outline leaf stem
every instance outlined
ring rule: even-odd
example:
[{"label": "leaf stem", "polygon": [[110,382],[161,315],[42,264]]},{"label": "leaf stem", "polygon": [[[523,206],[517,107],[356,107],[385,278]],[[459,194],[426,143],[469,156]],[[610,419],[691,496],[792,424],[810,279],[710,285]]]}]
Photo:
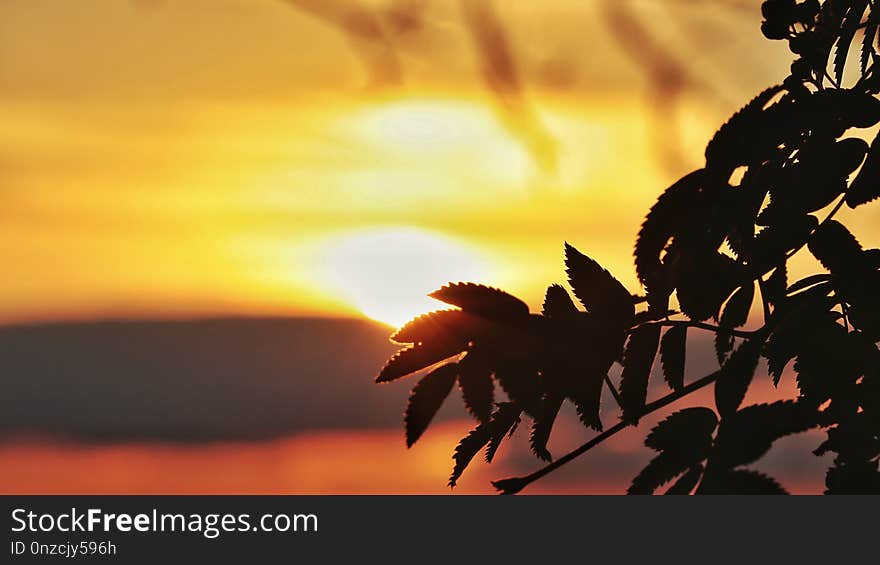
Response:
[{"label": "leaf stem", "polygon": [[768,322],[771,314],[769,305],[769,301],[767,295],[766,284],[762,276],[759,276],[757,279],[759,288],[761,295],[762,304],[763,310],[763,315],[764,325]]},{"label": "leaf stem", "polygon": [[623,409],[623,405],[622,400],[619,393],[607,374],[606,374],[604,378],[605,383],[609,389],[613,397],[619,408]]},{"label": "leaf stem", "polygon": [[[615,425],[594,437],[576,449],[550,463],[537,471],[525,476],[498,480],[492,482],[493,486],[500,491],[500,494],[515,494],[530,484],[589,451],[606,440],[635,423],[630,420],[622,420]],[[720,376],[720,371],[715,371],[663,397],[645,405],[638,415],[639,418],[661,409],[687,395],[714,382]]]},{"label": "leaf stem", "polygon": [[752,331],[738,330],[730,329],[710,324],[685,320],[658,320],[660,321],[646,322],[628,330],[628,334],[640,328],[653,325],[668,326],[683,326],[696,328],[714,332],[724,332],[739,337],[747,338],[752,336],[756,332]]},{"label": "leaf stem", "polygon": [[[830,221],[841,208],[844,204],[848,189],[842,193],[838,201],[833,208],[811,233],[810,238],[823,225]],[[786,254],[785,260],[789,259],[801,250],[807,243],[806,241],[795,249]]]}]

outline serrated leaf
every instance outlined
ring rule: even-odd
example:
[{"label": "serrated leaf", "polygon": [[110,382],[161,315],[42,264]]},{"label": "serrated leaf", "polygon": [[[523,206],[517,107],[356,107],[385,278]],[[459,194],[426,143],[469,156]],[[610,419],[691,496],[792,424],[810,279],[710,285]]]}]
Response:
[{"label": "serrated leaf", "polygon": [[852,4],[843,21],[839,34],[839,38],[837,42],[834,57],[833,66],[835,79],[838,86],[842,85],[843,74],[844,68],[847,60],[849,49],[868,4],[868,0],[852,0]]},{"label": "serrated leaf", "polygon": [[810,407],[788,400],[765,404],[759,404],[748,406],[723,419],[717,435],[713,452],[710,458],[713,463],[724,468],[731,468],[752,463],[765,454],[776,440],[785,436],[805,431],[817,425],[816,413]]},{"label": "serrated leaf", "polygon": [[441,341],[462,343],[464,349],[476,328],[474,318],[460,310],[440,310],[421,315],[410,321],[396,331],[391,337],[394,342],[405,344],[411,344]]},{"label": "serrated leaf", "polygon": [[491,375],[491,370],[487,363],[478,353],[472,351],[467,353],[459,363],[459,384],[466,409],[478,420],[482,422],[488,421],[491,415],[494,398],[494,386]]},{"label": "serrated leaf", "polygon": [[649,293],[649,300],[652,294],[668,297],[672,289],[660,257],[667,244],[679,226],[691,212],[689,205],[694,195],[699,192],[704,181],[705,173],[701,170],[685,176],[666,189],[649,211],[640,229],[634,251],[636,271],[639,279]]},{"label": "serrated leaf", "polygon": [[584,425],[598,431],[602,431],[603,425],[599,415],[603,382],[603,375],[577,375],[569,385],[568,396],[574,404],[579,418]]},{"label": "serrated leaf", "polygon": [[720,370],[719,376],[715,384],[715,403],[719,413],[723,417],[733,414],[738,409],[744,398],[756,370],[764,340],[756,337],[745,340],[724,364]]},{"label": "serrated leaf", "polygon": [[757,149],[775,147],[777,143],[767,142],[764,138],[767,132],[773,133],[773,123],[767,123],[767,112],[765,108],[772,98],[784,90],[783,85],[775,85],[761,92],[747,104],[733,115],[716,133],[707,145],[705,152],[707,169],[719,171],[722,177],[737,166],[746,164],[753,157],[752,153]]},{"label": "serrated leaf", "polygon": [[740,288],[733,294],[724,307],[718,325],[723,329],[715,333],[715,349],[719,363],[723,364],[733,346],[733,333],[729,331],[745,324],[754,298],[754,283],[749,283]]},{"label": "serrated leaf", "polygon": [[687,326],[681,325],[669,328],[664,335],[661,341],[660,351],[661,355],[661,363],[665,379],[669,386],[674,390],[680,390],[684,385],[684,376],[686,353],[687,331]]},{"label": "serrated leaf", "polygon": [[866,73],[869,62],[871,61],[875,53],[873,45],[877,30],[877,24],[866,26],[864,33],[860,55],[860,70],[863,75]]},{"label": "serrated leaf", "polygon": [[463,349],[459,343],[440,343],[416,345],[399,351],[388,361],[374,382],[381,383],[392,381],[429,367],[454,355],[460,353]]},{"label": "serrated leaf", "polygon": [[697,256],[682,257],[678,272],[677,296],[682,312],[694,321],[700,321],[717,316],[722,305],[741,282],[744,276],[743,267],[728,256],[718,253],[710,253]]},{"label": "serrated leaf", "polygon": [[486,447],[485,458],[487,463],[491,463],[505,435],[512,436],[520,421],[521,411],[515,404],[508,402],[499,403],[489,422],[489,427],[490,439]]},{"label": "serrated leaf", "polygon": [[719,471],[704,479],[698,494],[706,494],[721,495],[725,494],[746,495],[787,495],[788,493],[775,479],[756,471],[745,469]]},{"label": "serrated leaf", "polygon": [[787,286],[787,267],[784,261],[780,266],[776,268],[770,276],[766,280],[764,284],[764,299],[775,308],[783,302],[785,298]]},{"label": "serrated leaf", "polygon": [[465,311],[489,317],[512,318],[528,316],[529,312],[528,306],[521,300],[499,289],[473,283],[450,283],[429,294],[430,297],[460,308]]},{"label": "serrated leaf", "polygon": [[659,487],[685,472],[690,468],[699,463],[701,458],[695,458],[694,454],[676,451],[664,451],[650,461],[633,480],[627,491],[629,495],[646,494],[651,494]]},{"label": "serrated leaf", "polygon": [[637,328],[631,333],[630,338],[625,350],[623,363],[624,367],[621,377],[620,394],[625,418],[634,421],[639,418],[645,405],[649,377],[660,339],[660,326],[653,324]]},{"label": "serrated leaf", "polygon": [[783,370],[791,360],[797,356],[804,343],[808,342],[817,325],[821,324],[828,311],[833,305],[833,300],[828,297],[832,290],[831,283],[826,279],[788,298],[779,312],[786,314],[781,323],[775,327],[766,344],[764,354],[768,361],[768,370],[773,379],[774,386],[778,386]]},{"label": "serrated leaf", "polygon": [[827,274],[813,274],[797,281],[787,288],[787,294],[793,294],[810,287],[830,280],[831,276]]},{"label": "serrated leaf", "polygon": [[548,462],[552,460],[552,456],[547,449],[547,444],[555,421],[563,400],[562,395],[552,395],[543,397],[534,420],[530,436],[530,447],[532,451],[538,458]]},{"label": "serrated leaf", "polygon": [[[818,224],[818,219],[812,215],[796,215],[775,220],[770,226],[762,230],[756,235],[752,248],[752,255],[750,261],[754,271],[764,272],[782,260],[788,252],[802,246],[807,240]],[[761,222],[761,215],[757,220]]]},{"label": "serrated leaf", "polygon": [[518,423],[521,411],[511,403],[499,403],[497,408],[488,422],[481,423],[459,442],[453,454],[454,467],[448,483],[449,487],[454,487],[466,468],[481,449],[486,445],[486,462],[491,462],[505,434]]},{"label": "serrated leaf", "polygon": [[870,202],[880,197],[880,133],[878,133],[871,143],[867,157],[860,171],[850,185],[845,198],[846,204],[851,208]]},{"label": "serrated leaf", "polygon": [[581,253],[567,242],[565,248],[565,261],[567,274],[575,295],[589,312],[617,325],[628,327],[635,313],[635,304],[629,291],[614,277],[593,259]]},{"label": "serrated leaf", "polygon": [[404,416],[407,447],[411,447],[422,435],[452,389],[458,374],[458,363],[449,363],[432,371],[422,378],[412,390],[410,394]]},{"label": "serrated leaf", "polygon": [[565,319],[576,315],[579,311],[566,290],[561,285],[555,284],[547,288],[542,311],[545,317],[557,319]]},{"label": "serrated leaf", "polygon": [[453,454],[454,467],[448,482],[448,486],[452,487],[456,486],[457,481],[475,456],[491,440],[490,430],[487,424],[484,423],[479,425],[468,433],[459,443],[456,447]]},{"label": "serrated leaf", "polygon": [[692,467],[675,482],[664,494],[667,495],[689,495],[697,485],[702,477],[703,471],[703,465],[696,465]]},{"label": "serrated leaf", "polygon": [[862,258],[862,247],[856,239],[844,225],[834,220],[827,220],[814,232],[808,244],[809,251],[833,274],[844,274],[857,266]]},{"label": "serrated leaf", "polygon": [[697,452],[705,454],[712,441],[712,435],[718,425],[718,419],[714,411],[705,407],[692,407],[683,409],[672,414],[655,426],[647,436],[645,440],[646,446],[657,451],[668,451],[681,450]]},{"label": "serrated leaf", "polygon": [[533,416],[537,410],[541,395],[537,373],[529,368],[511,365],[496,368],[494,372],[496,379],[510,400],[515,403],[524,411]]}]

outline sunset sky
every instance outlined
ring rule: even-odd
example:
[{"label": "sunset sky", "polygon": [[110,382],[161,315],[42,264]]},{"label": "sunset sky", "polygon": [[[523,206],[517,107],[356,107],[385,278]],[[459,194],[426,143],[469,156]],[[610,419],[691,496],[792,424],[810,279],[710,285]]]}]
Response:
[{"label": "sunset sky", "polygon": [[[61,2],[35,0],[0,3],[0,183],[1,259],[8,268],[0,283],[0,320],[15,320],[234,313],[350,315],[375,298],[363,273],[372,269],[382,280],[406,278],[413,256],[439,268],[399,284],[395,296],[405,304],[446,280],[471,276],[506,288],[537,304],[544,286],[561,278],[561,243],[569,239],[634,286],[630,249],[639,222],[653,198],[676,177],[699,165],[704,143],[725,116],[787,68],[786,51],[759,38],[755,9],[699,7],[688,15],[673,2],[646,0],[632,3],[636,11],[690,72],[706,72],[701,84],[683,89],[680,107],[681,161],[673,171],[658,161],[649,80],[606,27],[601,2],[566,0],[550,4],[498,3],[528,102],[550,137],[557,166],[543,168],[500,117],[456,2],[284,2],[280,0],[97,1]],[[375,78],[370,48],[349,37],[316,6],[385,10],[368,13],[387,19],[395,6],[423,5],[416,28],[388,32],[399,66],[399,79]],[[397,243],[393,235],[409,232],[440,247],[438,257]],[[701,25],[719,26],[719,33],[707,33]]]},{"label": "sunset sky", "polygon": [[[631,43],[608,25],[621,19],[609,0],[559,0],[552,2],[495,2],[520,88],[497,90],[465,4],[452,0],[76,0],[7,0],[0,3],[0,191],[0,323],[221,316],[368,317],[394,325],[433,306],[423,295],[449,280],[473,280],[503,287],[538,309],[546,285],[563,281],[562,244],[567,240],[602,263],[637,292],[631,249],[641,218],[667,184],[702,164],[703,147],[719,124],[757,92],[786,75],[790,58],[785,46],[760,37],[758,1],[633,0],[627,3],[633,17],[685,72],[661,89]],[[9,475],[77,458],[64,450],[28,451],[17,443],[0,448]],[[865,247],[880,245],[877,207],[849,215]],[[216,452],[197,452],[173,461],[176,466],[209,465]],[[251,446],[242,463],[272,456],[271,446]],[[277,439],[296,452],[312,436]],[[369,447],[393,432],[382,429],[361,438]],[[455,438],[440,449],[445,466]],[[430,480],[443,488],[444,474]]]}]

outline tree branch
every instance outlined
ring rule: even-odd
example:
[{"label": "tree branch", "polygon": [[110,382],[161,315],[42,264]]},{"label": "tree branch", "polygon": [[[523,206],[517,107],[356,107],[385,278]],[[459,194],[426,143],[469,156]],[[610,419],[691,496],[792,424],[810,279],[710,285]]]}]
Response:
[{"label": "tree branch", "polygon": [[660,321],[646,322],[635,327],[626,332],[629,334],[642,327],[655,325],[666,326],[683,326],[701,329],[717,333],[722,332],[728,333],[737,337],[748,338],[755,334],[755,331],[736,330],[732,329],[724,328],[714,325],[705,323],[686,320],[658,320]]},{"label": "tree branch", "polygon": [[[631,425],[637,425],[629,420],[621,420],[617,424],[594,437],[584,444],[535,472],[529,475],[493,481],[492,485],[503,494],[515,494],[530,484],[580,456]],[[714,382],[720,376],[720,371],[716,371],[689,384],[684,387],[646,405],[639,413],[639,418],[663,408],[689,394]]]}]

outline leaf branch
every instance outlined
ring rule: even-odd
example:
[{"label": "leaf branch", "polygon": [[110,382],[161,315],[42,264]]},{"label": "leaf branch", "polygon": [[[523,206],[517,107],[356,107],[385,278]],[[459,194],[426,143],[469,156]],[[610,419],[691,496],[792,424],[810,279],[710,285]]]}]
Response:
[{"label": "leaf branch", "polygon": [[711,331],[716,333],[723,332],[739,337],[746,338],[750,337],[756,333],[756,331],[736,330],[732,330],[711,324],[686,320],[658,320],[660,321],[646,322],[634,327],[626,333],[630,334],[642,327],[657,325],[664,326],[684,326],[690,328],[702,329],[707,331]]},{"label": "leaf branch", "polygon": [[[533,482],[547,475],[562,466],[586,453],[596,446],[630,426],[635,424],[629,420],[622,420],[615,425],[594,437],[579,447],[542,468],[529,475],[493,481],[492,485],[503,494],[516,494]],[[689,394],[706,386],[718,379],[721,371],[717,371],[696,380],[682,388],[645,405],[638,415],[639,418],[661,409]]]}]

